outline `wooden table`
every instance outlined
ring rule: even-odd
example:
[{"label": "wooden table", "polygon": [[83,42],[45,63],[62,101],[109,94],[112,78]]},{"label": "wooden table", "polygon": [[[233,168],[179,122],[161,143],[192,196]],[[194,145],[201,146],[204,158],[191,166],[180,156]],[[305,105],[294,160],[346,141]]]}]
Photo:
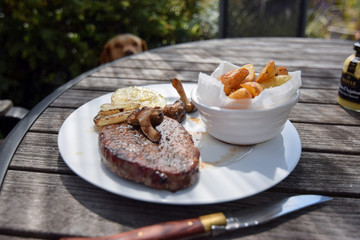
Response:
[{"label": "wooden table", "polygon": [[[112,234],[151,224],[167,221],[194,217],[212,212],[241,209],[284,197],[299,194],[321,194],[333,197],[332,201],[302,210],[261,226],[233,232],[213,239],[358,239],[360,235],[360,175],[359,171],[360,151],[360,115],[345,110],[337,105],[336,98],[343,60],[353,52],[353,43],[348,41],[295,38],[242,38],[194,42],[156,49],[116,61],[83,74],[60,88],[46,98],[30,112],[5,139],[0,150],[0,164],[2,177],[6,171],[0,194],[0,239],[50,239],[73,235],[82,236],[99,236]],[[68,168],[59,154],[57,142],[58,132],[65,119],[80,106],[95,98],[125,86],[169,83],[174,76],[185,82],[196,82],[199,72],[210,73],[216,68],[222,59],[238,65],[253,63],[256,69],[261,69],[271,58],[279,65],[285,65],[290,71],[302,70],[302,84],[300,101],[293,109],[289,118],[299,133],[302,143],[302,152],[300,160],[294,171],[283,181],[266,191],[244,199],[223,203],[194,206],[165,205],[133,200],[104,191],[81,179]]]}]

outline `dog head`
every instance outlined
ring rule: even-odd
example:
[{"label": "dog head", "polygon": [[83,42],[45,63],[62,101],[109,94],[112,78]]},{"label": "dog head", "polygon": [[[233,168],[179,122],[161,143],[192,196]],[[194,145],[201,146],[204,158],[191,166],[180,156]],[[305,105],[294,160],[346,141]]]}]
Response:
[{"label": "dog head", "polygon": [[102,64],[127,56],[148,50],[147,43],[142,39],[132,34],[120,34],[110,39],[105,45],[100,57],[100,60],[101,64]]}]

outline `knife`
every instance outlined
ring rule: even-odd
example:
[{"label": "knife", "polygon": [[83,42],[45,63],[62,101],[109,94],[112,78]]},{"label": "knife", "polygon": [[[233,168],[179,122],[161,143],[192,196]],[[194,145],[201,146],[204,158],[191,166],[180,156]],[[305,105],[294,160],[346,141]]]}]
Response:
[{"label": "knife", "polygon": [[297,195],[270,203],[242,210],[226,213],[221,212],[205,215],[195,218],[187,219],[183,220],[166,222],[140,228],[110,236],[101,237],[77,238],[62,238],[62,240],[128,240],[161,239],[179,239],[202,236],[206,235],[213,236],[218,235],[225,232],[258,225],[265,223],[282,216],[303,208],[323,202],[331,200],[333,198],[319,195]]}]

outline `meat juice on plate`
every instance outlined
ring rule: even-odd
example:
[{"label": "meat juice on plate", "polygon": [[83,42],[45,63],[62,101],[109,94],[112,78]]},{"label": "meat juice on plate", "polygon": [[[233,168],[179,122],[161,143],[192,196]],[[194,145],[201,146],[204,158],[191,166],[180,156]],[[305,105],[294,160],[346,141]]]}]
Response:
[{"label": "meat juice on plate", "polygon": [[239,161],[252,151],[255,145],[234,145],[223,142],[213,137],[206,132],[204,125],[202,121],[198,112],[188,114],[188,115],[183,125],[188,131],[192,135],[195,147],[199,148],[200,154],[200,168],[203,169],[228,166]]}]

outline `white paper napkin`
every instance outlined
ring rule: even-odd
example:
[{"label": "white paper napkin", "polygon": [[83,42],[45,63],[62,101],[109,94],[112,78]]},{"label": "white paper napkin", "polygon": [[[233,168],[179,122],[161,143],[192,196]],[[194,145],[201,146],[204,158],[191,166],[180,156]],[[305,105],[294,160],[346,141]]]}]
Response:
[{"label": "white paper napkin", "polygon": [[224,92],[224,84],[216,79],[223,74],[241,67],[239,67],[223,60],[220,64],[210,76],[201,72],[198,78],[197,97],[200,102],[206,105],[217,107],[239,109],[265,109],[274,107],[289,100],[297,91],[301,86],[301,71],[289,72],[292,77],[290,80],[280,86],[264,89],[261,94],[252,99],[243,99],[237,100],[228,98]]}]

